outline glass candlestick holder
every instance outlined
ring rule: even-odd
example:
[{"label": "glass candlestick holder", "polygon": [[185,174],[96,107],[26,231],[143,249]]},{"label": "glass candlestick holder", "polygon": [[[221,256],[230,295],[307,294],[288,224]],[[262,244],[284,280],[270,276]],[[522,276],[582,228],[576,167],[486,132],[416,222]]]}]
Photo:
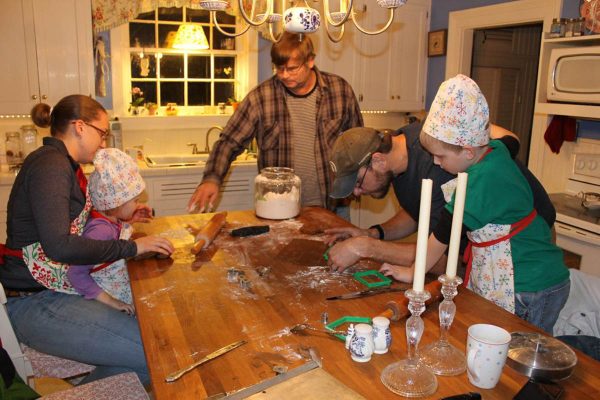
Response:
[{"label": "glass candlestick holder", "polygon": [[411,317],[406,321],[407,347],[408,358],[391,364],[384,368],[381,375],[381,381],[388,389],[397,394],[407,397],[423,397],[433,394],[437,388],[437,380],[434,373],[425,365],[419,362],[418,346],[424,330],[424,323],[420,316],[425,309],[425,302],[431,297],[429,292],[425,291],[416,291],[411,289],[406,291],[405,295],[409,300],[408,308],[411,313]]},{"label": "glass candlestick holder", "polygon": [[420,354],[420,361],[431,369],[437,375],[451,376],[463,373],[466,369],[466,360],[464,352],[459,350],[448,342],[448,333],[456,313],[456,307],[453,300],[457,293],[457,287],[463,282],[459,276],[451,277],[442,274],[437,280],[442,283],[441,291],[444,299],[439,306],[440,335],[437,341],[426,346],[422,350]]}]

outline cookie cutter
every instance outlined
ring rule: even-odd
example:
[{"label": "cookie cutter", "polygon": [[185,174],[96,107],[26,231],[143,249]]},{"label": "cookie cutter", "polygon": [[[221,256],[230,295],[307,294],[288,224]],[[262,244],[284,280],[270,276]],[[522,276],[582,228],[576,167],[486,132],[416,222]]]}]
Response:
[{"label": "cookie cutter", "polygon": [[[392,281],[391,279],[385,276],[376,270],[369,270],[365,271],[358,271],[353,274],[354,279],[361,283],[369,288],[387,286],[391,285]],[[364,277],[371,277],[379,279],[374,281],[373,279],[369,280],[364,279]]]}]

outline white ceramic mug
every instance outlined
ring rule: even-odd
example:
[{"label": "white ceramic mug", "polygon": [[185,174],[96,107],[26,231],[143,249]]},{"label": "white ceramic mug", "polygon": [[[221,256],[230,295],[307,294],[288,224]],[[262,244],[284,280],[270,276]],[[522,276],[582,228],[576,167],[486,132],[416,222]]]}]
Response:
[{"label": "white ceramic mug", "polygon": [[374,349],[374,353],[379,354],[383,354],[387,353],[392,341],[391,333],[390,328],[390,320],[385,317],[378,316],[372,319],[373,325],[373,333]]},{"label": "white ceramic mug", "polygon": [[354,326],[354,334],[350,340],[349,349],[353,360],[359,362],[366,362],[370,361],[374,349],[373,336],[373,329],[371,325],[361,323]]},{"label": "white ceramic mug", "polygon": [[490,389],[495,387],[499,380],[506,360],[511,336],[507,331],[495,325],[483,324],[477,324],[469,327],[468,331],[467,346],[467,369],[469,381],[474,385],[483,389]]}]

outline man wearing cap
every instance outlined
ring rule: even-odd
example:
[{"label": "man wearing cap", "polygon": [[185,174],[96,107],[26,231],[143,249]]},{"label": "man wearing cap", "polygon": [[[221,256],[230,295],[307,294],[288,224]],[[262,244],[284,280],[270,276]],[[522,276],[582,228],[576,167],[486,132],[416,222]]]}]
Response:
[{"label": "man wearing cap", "polygon": [[[388,242],[404,238],[417,231],[418,224],[421,184],[422,179],[432,179],[433,184],[430,232],[438,225],[445,202],[442,186],[455,177],[433,163],[431,155],[421,146],[418,138],[423,124],[417,122],[404,127],[393,134],[388,131],[381,132],[371,128],[353,128],[343,133],[333,146],[330,167],[336,176],[331,193],[332,197],[344,198],[352,194],[356,196],[369,195],[375,198],[384,198],[391,184],[401,207],[400,211],[386,222],[364,229],[356,227],[328,229],[329,244],[342,239],[329,250],[329,262],[333,270],[342,271],[362,258],[370,258],[386,263],[398,265],[412,265],[416,250],[415,243]],[[554,223],[556,211],[542,185],[523,164],[515,160],[533,191],[535,208],[551,227]],[[491,137],[501,139],[509,149],[513,158],[518,153],[519,143],[514,134],[498,126],[491,125]],[[446,262],[443,256],[437,265],[442,272]],[[461,250],[467,244],[465,240]]]}]

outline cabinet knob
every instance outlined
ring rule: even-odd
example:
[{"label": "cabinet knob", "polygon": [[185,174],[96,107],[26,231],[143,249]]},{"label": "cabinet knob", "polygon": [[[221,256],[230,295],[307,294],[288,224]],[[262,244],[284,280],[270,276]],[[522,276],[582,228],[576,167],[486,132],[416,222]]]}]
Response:
[{"label": "cabinet knob", "polygon": [[31,95],[31,97],[32,100],[37,100],[38,98],[39,97],[35,94]]},{"label": "cabinet knob", "polygon": [[44,94],[40,97],[44,100],[45,100],[49,97],[48,96]]},{"label": "cabinet knob", "polygon": [[361,94],[359,94],[359,102],[362,102],[363,100],[363,95]]}]

